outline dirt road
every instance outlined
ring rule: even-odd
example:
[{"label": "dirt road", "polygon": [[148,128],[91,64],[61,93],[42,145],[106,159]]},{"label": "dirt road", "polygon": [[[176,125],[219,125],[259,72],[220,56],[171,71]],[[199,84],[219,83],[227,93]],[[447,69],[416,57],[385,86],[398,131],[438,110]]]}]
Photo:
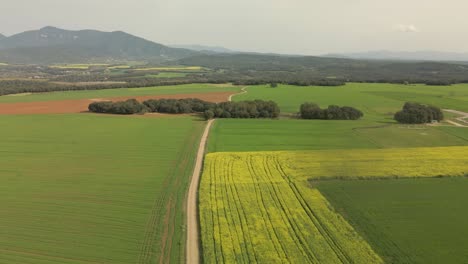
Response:
[{"label": "dirt road", "polygon": [[448,112],[459,115],[459,117],[456,117],[455,120],[447,120],[447,122],[458,127],[468,127],[468,113],[456,110],[448,109],[443,109],[443,111]]},{"label": "dirt road", "polygon": [[247,92],[246,88],[248,87],[243,87],[242,89],[241,87],[241,92],[234,94],[230,95],[228,99],[229,103],[230,102],[232,101],[232,97],[235,96],[247,93]]},{"label": "dirt road", "polygon": [[200,261],[199,227],[198,222],[198,189],[201,175],[206,144],[210,130],[214,120],[209,120],[206,126],[200,142],[199,148],[197,153],[195,166],[192,177],[189,189],[187,201],[187,224],[186,263],[194,264],[198,264]]}]

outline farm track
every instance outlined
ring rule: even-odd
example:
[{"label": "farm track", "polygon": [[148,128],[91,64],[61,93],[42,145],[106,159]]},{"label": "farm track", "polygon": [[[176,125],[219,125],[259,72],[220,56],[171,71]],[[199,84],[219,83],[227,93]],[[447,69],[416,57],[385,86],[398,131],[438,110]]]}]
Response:
[{"label": "farm track", "polygon": [[199,234],[198,209],[197,205],[198,201],[198,188],[200,181],[206,145],[209,133],[214,120],[209,120],[206,126],[200,141],[196,158],[195,165],[191,179],[190,185],[188,193],[187,204],[187,230],[186,253],[186,263],[190,263],[197,264],[200,262],[200,255]]},{"label": "farm track", "polygon": [[460,111],[449,109],[443,109],[443,111],[459,115],[459,117],[456,117],[455,120],[447,120],[447,122],[455,126],[460,127],[468,127],[468,113]]},{"label": "farm track", "polygon": [[[208,155],[200,190],[200,212],[204,260],[209,263],[358,263],[381,263],[380,259],[346,222],[331,210],[325,199],[317,192],[308,194],[291,179],[282,167],[281,161],[274,155],[267,154],[263,155],[249,154],[214,153]],[[309,195],[315,196],[312,205]]]},{"label": "farm track", "polygon": [[246,90],[247,86],[246,86],[242,88],[241,87],[241,92],[234,94],[233,94],[228,97],[228,101],[231,102],[233,97],[236,96],[244,94],[245,94],[249,91]]}]

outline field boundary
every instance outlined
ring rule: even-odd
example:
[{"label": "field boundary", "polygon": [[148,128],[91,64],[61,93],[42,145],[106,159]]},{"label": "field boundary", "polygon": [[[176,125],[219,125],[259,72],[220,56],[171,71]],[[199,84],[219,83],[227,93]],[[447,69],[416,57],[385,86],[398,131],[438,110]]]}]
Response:
[{"label": "field boundary", "polygon": [[191,180],[187,198],[187,230],[186,253],[186,263],[191,263],[196,264],[200,263],[200,243],[199,226],[198,203],[198,190],[200,182],[201,175],[203,163],[208,136],[212,125],[215,120],[213,119],[208,121],[202,136],[200,142],[196,158],[196,162]]}]

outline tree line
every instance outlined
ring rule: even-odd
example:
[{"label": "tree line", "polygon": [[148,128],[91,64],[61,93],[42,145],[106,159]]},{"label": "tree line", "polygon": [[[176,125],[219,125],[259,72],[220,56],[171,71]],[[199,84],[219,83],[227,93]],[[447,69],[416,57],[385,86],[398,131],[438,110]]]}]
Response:
[{"label": "tree line", "polygon": [[324,109],[320,108],[317,104],[308,102],[306,102],[300,106],[300,110],[299,114],[302,119],[311,119],[334,120],[357,120],[363,117],[363,113],[359,110],[355,108],[347,106],[339,107],[341,106],[331,105]]},{"label": "tree line", "polygon": [[173,114],[192,113],[202,113],[206,119],[217,118],[277,118],[280,114],[280,108],[275,102],[271,101],[256,100],[250,101],[229,102],[215,103],[205,101],[198,99],[190,98],[192,99],[153,99],[147,100],[141,103],[134,99],[130,99],[125,101],[113,102],[109,101],[95,102],[91,103],[88,107],[89,111],[97,113],[124,114],[136,114],[148,112],[157,113],[169,113]]},{"label": "tree line", "polygon": [[442,111],[439,107],[428,105],[419,104],[419,103],[406,102],[404,105],[402,110],[394,114],[394,119],[400,123],[411,124],[418,124],[431,123],[432,121],[436,121],[440,122],[445,118]]}]

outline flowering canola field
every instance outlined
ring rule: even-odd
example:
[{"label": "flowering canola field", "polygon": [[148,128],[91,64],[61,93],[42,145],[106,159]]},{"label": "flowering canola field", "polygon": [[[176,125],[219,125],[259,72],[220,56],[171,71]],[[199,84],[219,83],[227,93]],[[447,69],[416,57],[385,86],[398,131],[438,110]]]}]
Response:
[{"label": "flowering canola field", "polygon": [[461,176],[468,174],[467,147],[370,150],[276,152],[211,153],[206,156],[204,172],[200,188],[200,214],[203,261],[209,263],[383,263],[382,259],[340,214],[336,212],[319,190],[313,187],[313,180],[344,178],[357,179],[361,178]]}]

